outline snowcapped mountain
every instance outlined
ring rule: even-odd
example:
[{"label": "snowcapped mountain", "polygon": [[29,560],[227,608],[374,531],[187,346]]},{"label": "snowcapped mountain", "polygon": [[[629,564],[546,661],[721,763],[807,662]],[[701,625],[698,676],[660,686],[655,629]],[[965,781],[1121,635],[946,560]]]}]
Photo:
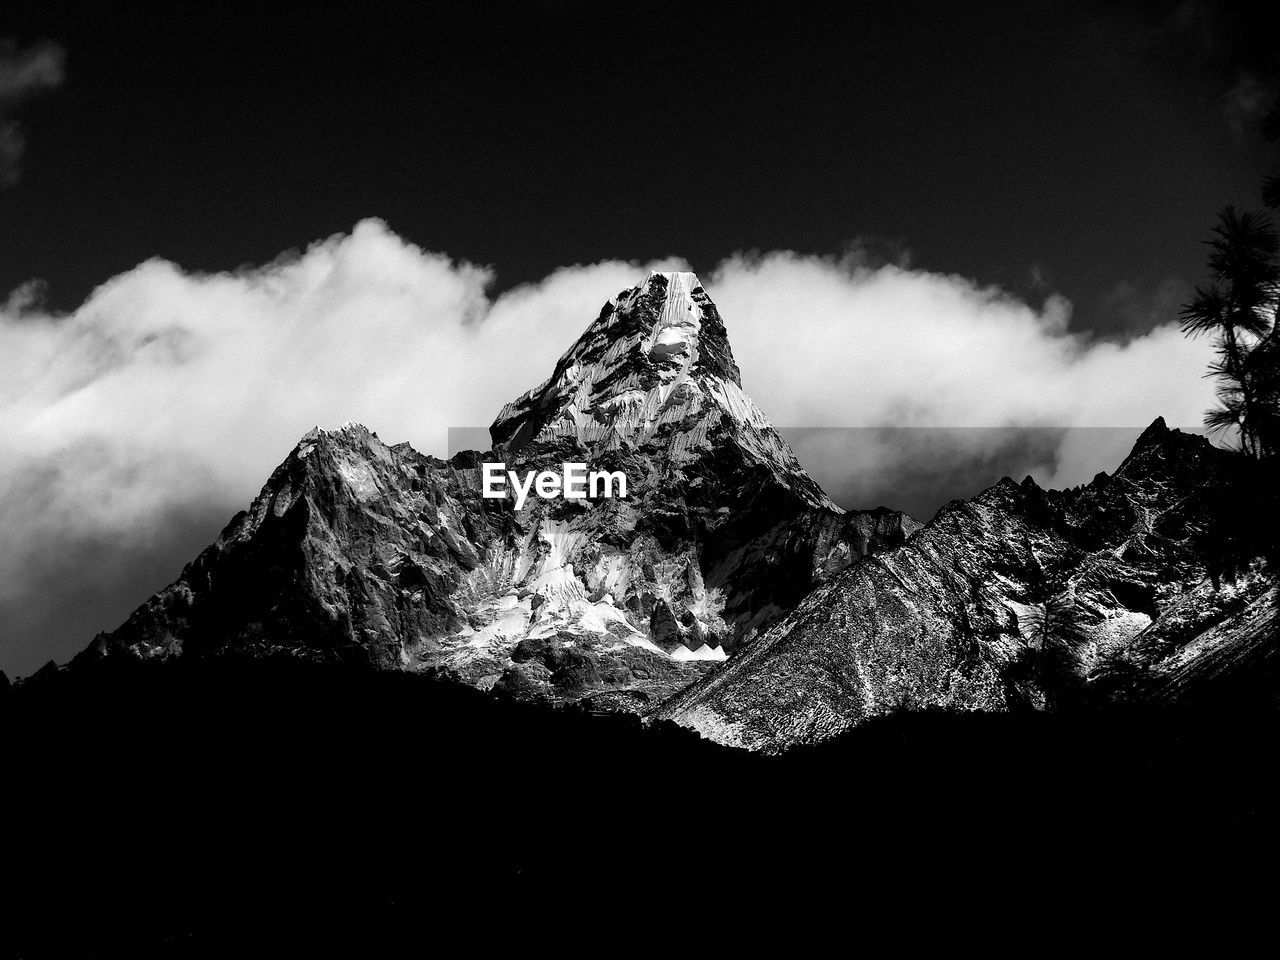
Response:
[{"label": "snowcapped mountain", "polygon": [[1028,477],[1021,485],[1007,478],[971,500],[952,502],[908,542],[850,567],[813,591],[796,609],[723,668],[677,694],[657,712],[723,743],[770,751],[825,740],[873,716],[928,709],[1000,711],[1152,699],[1169,703],[1195,695],[1224,673],[1252,671],[1271,657],[1277,635],[1277,585],[1264,565],[1245,569],[1234,582],[1213,583],[1207,548],[1242,460],[1198,436],[1182,434],[1156,419],[1115,473],[1069,491],[1044,491]]},{"label": "snowcapped mountain", "polygon": [[609,302],[576,343],[562,356],[548,381],[505,406],[490,430],[496,450],[537,458],[545,452],[558,453],[566,439],[593,460],[608,451],[636,450],[663,464],[663,482],[676,482],[688,476],[705,454],[726,439],[749,464],[768,470],[778,484],[810,507],[837,513],[842,512],[808,476],[762,412],[744,392],[722,320],[695,273],[652,273],[646,281]]},{"label": "snowcapped mountain", "polygon": [[[925,527],[893,510],[843,512],[813,482],[760,410],[743,393],[723,320],[693,273],[656,273],[608,302],[543,383],[504,407],[491,428],[494,450],[440,460],[382,440],[359,424],[309,432],[272,475],[256,500],[168,586],[76,658],[82,663],[105,657],[196,661],[233,656],[352,662],[389,670],[432,671],[481,689],[669,719],[726,744],[767,751],[823,740],[879,714],[922,709],[1005,711],[1129,699],[1186,700],[1242,674],[1271,676],[1277,626],[1277,587],[1264,563],[1220,583],[1212,546],[1240,488],[1244,459],[1154,422],[1116,472],[1075,490],[1051,491],[1006,479],[971,500],[949,504]],[[518,473],[578,463],[627,475],[627,497],[496,499],[483,497],[483,464],[501,461]]]},{"label": "snowcapped mountain", "polygon": [[895,510],[843,513],[806,473],[759,408],[741,391],[740,376],[719,313],[694,273],[653,273],[642,283],[609,301],[543,384],[504,407],[491,429],[496,453],[522,468],[579,460],[627,473],[633,487],[627,501],[598,502],[588,517],[561,503],[537,508],[556,524],[572,517],[574,528],[591,531],[563,558],[580,572],[599,561],[574,553],[583,544],[616,543],[605,551],[623,595],[616,598],[649,622],[649,639],[683,659],[718,659],[791,607],[821,579],[871,550],[905,539],[918,524]]},{"label": "snowcapped mountain", "polygon": [[[168,587],[143,605],[115,632],[98,636],[82,659],[113,655],[196,659],[234,655],[353,661],[390,669],[438,670],[472,685],[554,700],[589,698],[601,707],[647,711],[777,620],[816,585],[869,552],[900,543],[919,525],[894,510],[845,513],[808,476],[763,414],[744,393],[720,315],[693,273],[656,273],[607,304],[542,385],[505,407],[492,427],[493,453],[462,453],[447,462],[419,454],[405,444],[390,446],[359,424],[307,434],[270,478],[257,499]],[[482,497],[482,463],[501,461],[515,471],[558,469],[567,461],[626,473],[627,498],[531,499],[523,505]]]}]

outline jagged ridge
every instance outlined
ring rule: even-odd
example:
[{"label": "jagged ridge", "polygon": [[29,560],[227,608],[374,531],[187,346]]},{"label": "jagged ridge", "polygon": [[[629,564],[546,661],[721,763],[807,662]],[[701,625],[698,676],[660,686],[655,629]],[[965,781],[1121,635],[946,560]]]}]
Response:
[{"label": "jagged ridge", "polygon": [[[1243,619],[1202,637],[1206,623],[1184,630],[1187,608],[1204,611],[1210,594],[1222,598],[1208,583],[1200,542],[1214,521],[1211,496],[1242,463],[1202,438],[1169,430],[1161,418],[1145,431],[1116,473],[1071,491],[1043,491],[1028,477],[1021,485],[1007,478],[968,502],[952,502],[909,542],[848,568],[809,595],[794,611],[730,663],[677,695],[658,712],[723,743],[772,751],[828,738],[872,716],[920,709],[991,710],[1046,706],[1046,697],[1079,695],[1118,662],[1138,663],[1157,687],[1166,673],[1178,684],[1195,672],[1185,661],[1199,659],[1198,645],[1228,659],[1256,647],[1275,614],[1264,610],[1271,577],[1257,571],[1224,592],[1245,591]],[[1047,640],[1036,626],[1047,605],[1071,610],[1079,635]],[[1061,653],[1052,682],[1045,674],[1049,640]]]}]

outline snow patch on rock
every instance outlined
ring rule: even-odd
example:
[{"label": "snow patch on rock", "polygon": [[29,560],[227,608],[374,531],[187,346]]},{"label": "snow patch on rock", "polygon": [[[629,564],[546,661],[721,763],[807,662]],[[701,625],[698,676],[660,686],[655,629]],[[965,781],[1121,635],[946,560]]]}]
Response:
[{"label": "snow patch on rock", "polygon": [[678,662],[706,661],[713,662],[722,662],[727,660],[727,655],[721,647],[705,644],[693,651],[682,643],[670,654],[672,659]]}]

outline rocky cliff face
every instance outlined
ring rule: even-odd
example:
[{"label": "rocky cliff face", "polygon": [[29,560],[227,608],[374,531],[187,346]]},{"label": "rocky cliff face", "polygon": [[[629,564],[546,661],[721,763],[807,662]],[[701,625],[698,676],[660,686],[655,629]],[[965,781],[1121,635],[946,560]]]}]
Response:
[{"label": "rocky cliff face", "polygon": [[[1020,485],[1007,478],[970,501],[951,503],[908,543],[846,569],[810,594],[794,611],[730,663],[674,697],[658,712],[724,743],[771,751],[829,738],[868,717],[905,709],[1002,710],[1063,705],[1099,695],[1174,697],[1196,686],[1195,675],[1275,644],[1274,580],[1261,570],[1248,571],[1237,583],[1214,587],[1207,575],[1202,544],[1213,526],[1212,500],[1238,459],[1203,439],[1169,430],[1159,419],[1146,431],[1116,473],[1070,491],[1042,491],[1029,478]],[[1123,679],[1142,685],[1142,692],[1124,688]]]},{"label": "rocky cliff face", "polygon": [[[603,707],[645,711],[687,684],[795,606],[812,588],[870,552],[900,543],[919,525],[894,510],[844,513],[811,480],[760,410],[743,393],[722,320],[694,274],[656,274],[612,300],[559,362],[550,379],[503,409],[493,427],[494,452],[461,454],[446,462],[383,441],[359,424],[309,433],[274,473],[257,499],[172,584],[137,610],[119,630],[97,637],[82,659],[121,654],[143,658],[285,655],[302,659],[352,661],[390,669],[439,669],[480,688],[499,686],[523,696],[561,700],[589,699]],[[502,461],[519,473],[578,462],[627,474],[628,497],[514,501],[482,498],[481,463]]]}]

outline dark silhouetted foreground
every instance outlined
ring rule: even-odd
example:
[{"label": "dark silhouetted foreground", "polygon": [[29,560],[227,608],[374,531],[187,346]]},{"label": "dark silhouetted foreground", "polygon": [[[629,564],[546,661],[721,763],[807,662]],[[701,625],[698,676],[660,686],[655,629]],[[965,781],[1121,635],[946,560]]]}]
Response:
[{"label": "dark silhouetted foreground", "polygon": [[4,739],[4,942],[17,956],[112,954],[182,956],[304,955],[323,946],[366,957],[406,943],[422,955],[444,949],[444,932],[488,949],[509,941],[589,945],[597,934],[661,942],[683,930],[727,940],[760,935],[761,925],[918,924],[945,933],[939,908],[1009,927],[1062,912],[1141,917],[1191,897],[1201,915],[1213,902],[1239,908],[1267,893],[1247,868],[1267,863],[1276,851],[1275,716],[1268,714],[1097,714],[1087,720],[1039,715],[920,715],[876,721],[831,743],[773,758],[728,751],[672,727],[643,728],[631,718],[517,705],[429,678],[260,662],[252,667],[167,665],[47,675],[14,688],[0,702]]}]

